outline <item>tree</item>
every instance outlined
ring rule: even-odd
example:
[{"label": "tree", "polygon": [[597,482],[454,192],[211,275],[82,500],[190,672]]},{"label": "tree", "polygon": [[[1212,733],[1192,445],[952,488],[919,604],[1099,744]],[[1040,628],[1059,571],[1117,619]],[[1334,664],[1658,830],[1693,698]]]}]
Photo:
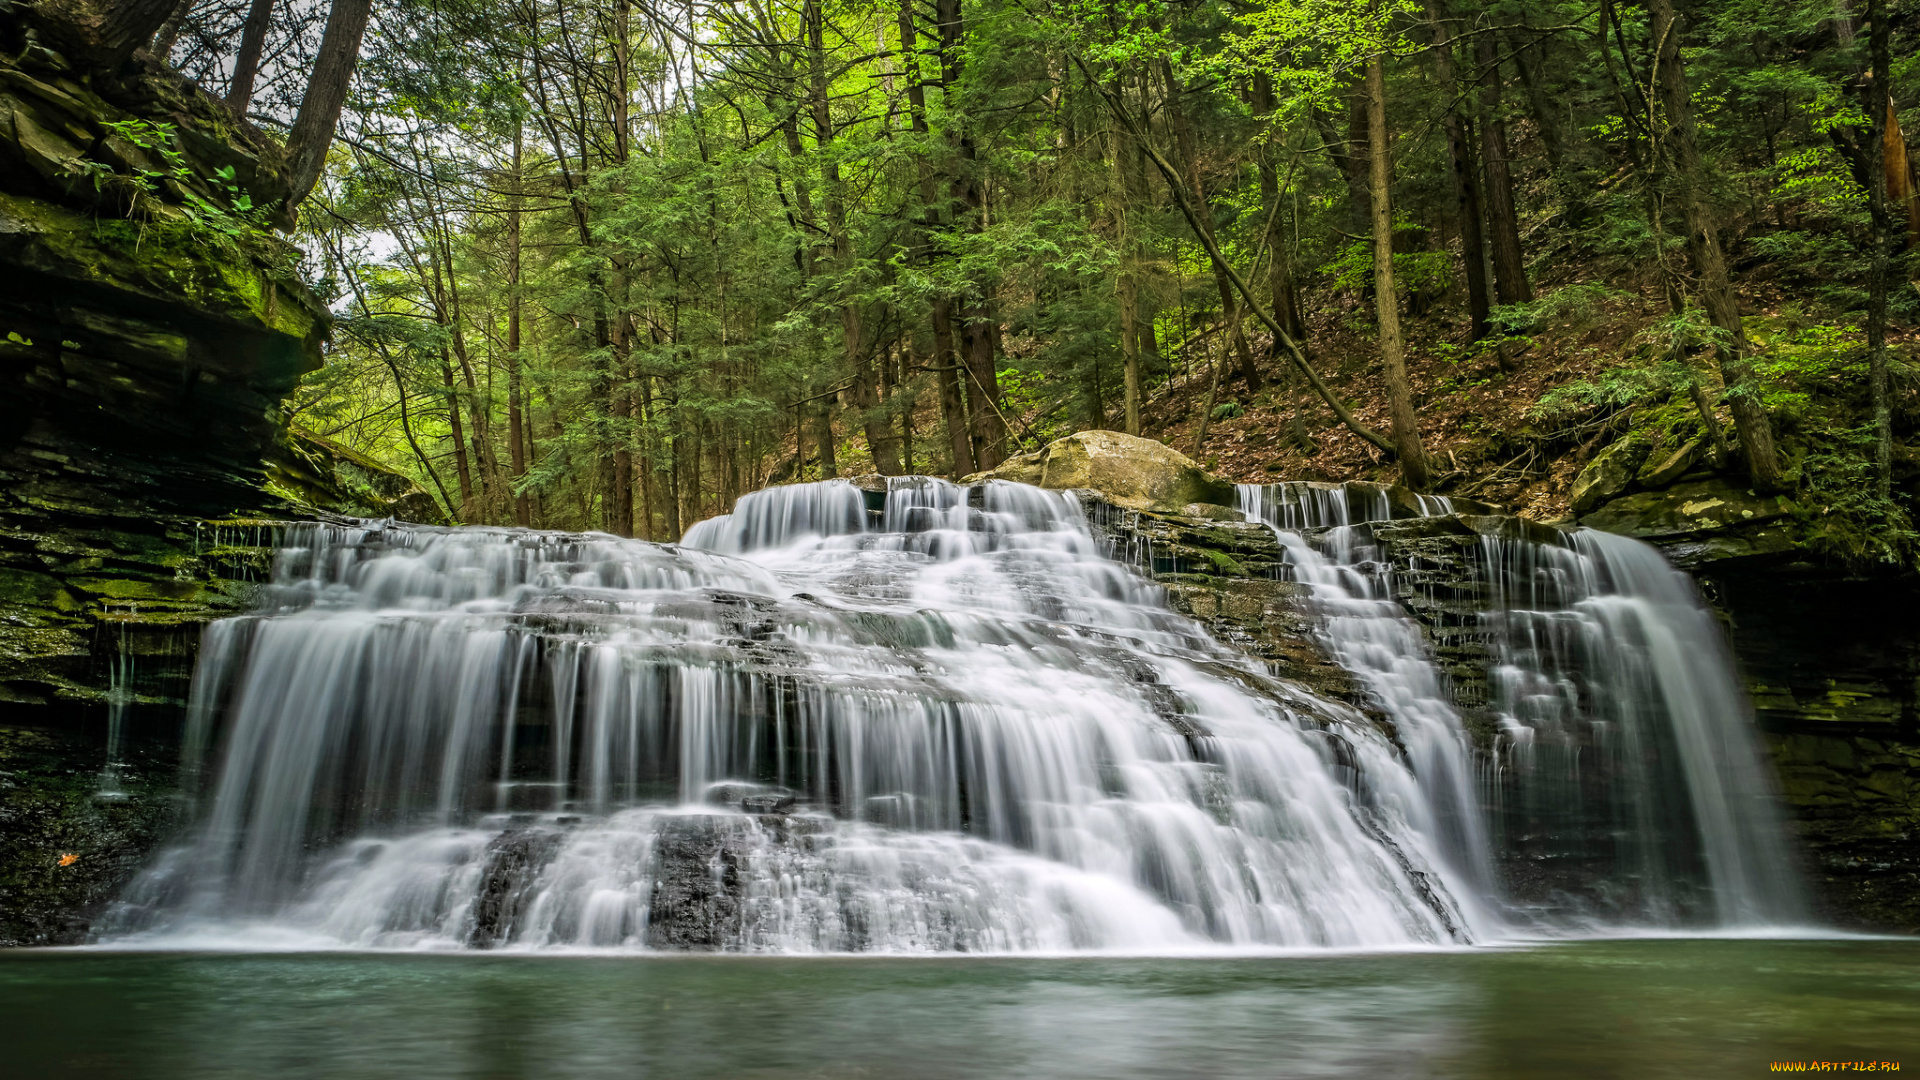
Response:
[{"label": "tree", "polygon": [[1655,82],[1665,116],[1664,149],[1673,159],[1677,188],[1675,193],[1686,222],[1687,244],[1698,280],[1701,302],[1717,334],[1715,352],[1752,482],[1762,490],[1778,490],[1786,485],[1771,421],[1762,402],[1748,356],[1749,349],[1728,273],[1726,257],[1711,202],[1710,179],[1712,174],[1698,148],[1690,88],[1680,49],[1682,28],[1671,0],[1648,0],[1655,43]]},{"label": "tree", "polygon": [[311,193],[323,170],[346,97],[372,7],[372,0],[334,0],[302,103],[287,140],[291,172],[291,192],[287,205],[296,206]]}]

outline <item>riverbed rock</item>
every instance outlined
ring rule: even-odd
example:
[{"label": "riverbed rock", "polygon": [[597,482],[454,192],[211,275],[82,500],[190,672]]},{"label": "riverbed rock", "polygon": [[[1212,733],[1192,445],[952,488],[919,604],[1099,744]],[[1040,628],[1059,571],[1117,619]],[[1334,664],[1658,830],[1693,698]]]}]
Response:
[{"label": "riverbed rock", "polygon": [[967,478],[969,484],[991,479],[1005,479],[1057,490],[1084,489],[1097,490],[1108,503],[1127,509],[1179,515],[1188,504],[1232,504],[1235,500],[1234,485],[1205,471],[1198,463],[1160,442],[1115,432],[1095,430],[1080,432],[1054,441],[1038,451],[1010,459],[997,469]]}]

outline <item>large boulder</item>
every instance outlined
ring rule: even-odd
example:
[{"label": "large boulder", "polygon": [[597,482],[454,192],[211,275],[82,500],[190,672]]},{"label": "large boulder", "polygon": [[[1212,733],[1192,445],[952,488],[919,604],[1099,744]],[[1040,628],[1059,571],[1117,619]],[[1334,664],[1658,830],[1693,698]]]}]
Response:
[{"label": "large boulder", "polygon": [[1209,473],[1191,459],[1160,442],[1110,431],[1090,430],[1060,438],[1036,452],[1012,458],[994,470],[965,478],[968,484],[1001,478],[1057,490],[1090,489],[1099,492],[1107,502],[1128,509],[1164,513],[1179,513],[1192,504],[1233,505],[1236,500],[1234,485]]}]

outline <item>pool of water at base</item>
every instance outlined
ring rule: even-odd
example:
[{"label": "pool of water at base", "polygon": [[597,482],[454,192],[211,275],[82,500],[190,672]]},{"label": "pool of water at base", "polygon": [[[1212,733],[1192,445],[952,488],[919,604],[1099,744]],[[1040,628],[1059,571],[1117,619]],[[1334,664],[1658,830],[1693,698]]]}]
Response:
[{"label": "pool of water at base", "polygon": [[0,1077],[188,1078],[597,1078],[1320,1077],[1756,1077],[1779,1061],[1890,1061],[1920,1073],[1920,940],[1607,940],[1447,952],[1183,958],[829,958],[322,953],[139,953],[39,949],[0,953]]}]

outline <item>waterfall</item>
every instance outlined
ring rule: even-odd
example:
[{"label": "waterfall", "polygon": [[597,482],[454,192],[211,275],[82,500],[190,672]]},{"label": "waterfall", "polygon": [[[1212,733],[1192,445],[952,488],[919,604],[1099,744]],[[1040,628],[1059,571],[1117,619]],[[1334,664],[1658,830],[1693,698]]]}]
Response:
[{"label": "waterfall", "polygon": [[[1075,496],[996,480],[969,488],[912,476],[870,492],[837,480],[758,491],[670,546],[588,534],[368,523],[290,526],[258,610],[209,628],[190,704],[188,776],[200,777],[198,825],[134,883],[109,917],[109,937],[140,943],[254,939],[368,947],[685,949],[914,952],[1396,947],[1472,943],[1516,930],[1689,919],[1683,885],[1719,897],[1714,924],[1778,918],[1767,876],[1779,872],[1758,764],[1713,626],[1657,554],[1579,536],[1549,555],[1487,541],[1480,562],[1519,607],[1488,617],[1501,641],[1499,736],[1476,740],[1366,530],[1367,522],[1449,511],[1444,501],[1394,502],[1374,489],[1244,488],[1245,510],[1276,527],[1292,574],[1310,585],[1328,650],[1380,704],[1374,713],[1324,699],[1211,638],[1146,577],[1105,556]],[[1609,746],[1620,784],[1674,785],[1694,845],[1665,820],[1647,833],[1668,907],[1534,904],[1503,869],[1502,845],[1525,847],[1527,813],[1590,817],[1594,779],[1549,748]],[[1590,618],[1602,640],[1640,642],[1642,663],[1595,679],[1606,643],[1563,624]],[[1648,739],[1675,749],[1641,777],[1625,769]],[[1576,590],[1554,558],[1591,563]]]},{"label": "waterfall", "polygon": [[1688,579],[1645,543],[1592,530],[1495,530],[1474,540],[1468,569],[1486,598],[1474,631],[1488,639],[1491,692],[1480,746],[1423,639],[1427,633],[1404,603],[1374,532],[1396,520],[1452,515],[1453,503],[1372,486],[1292,483],[1239,488],[1242,511],[1272,527],[1288,553],[1290,574],[1311,586],[1324,647],[1362,681],[1396,725],[1445,825],[1450,856],[1511,922],[1537,930],[1606,924],[1760,926],[1804,921],[1808,914],[1771,781],[1723,635]]}]

